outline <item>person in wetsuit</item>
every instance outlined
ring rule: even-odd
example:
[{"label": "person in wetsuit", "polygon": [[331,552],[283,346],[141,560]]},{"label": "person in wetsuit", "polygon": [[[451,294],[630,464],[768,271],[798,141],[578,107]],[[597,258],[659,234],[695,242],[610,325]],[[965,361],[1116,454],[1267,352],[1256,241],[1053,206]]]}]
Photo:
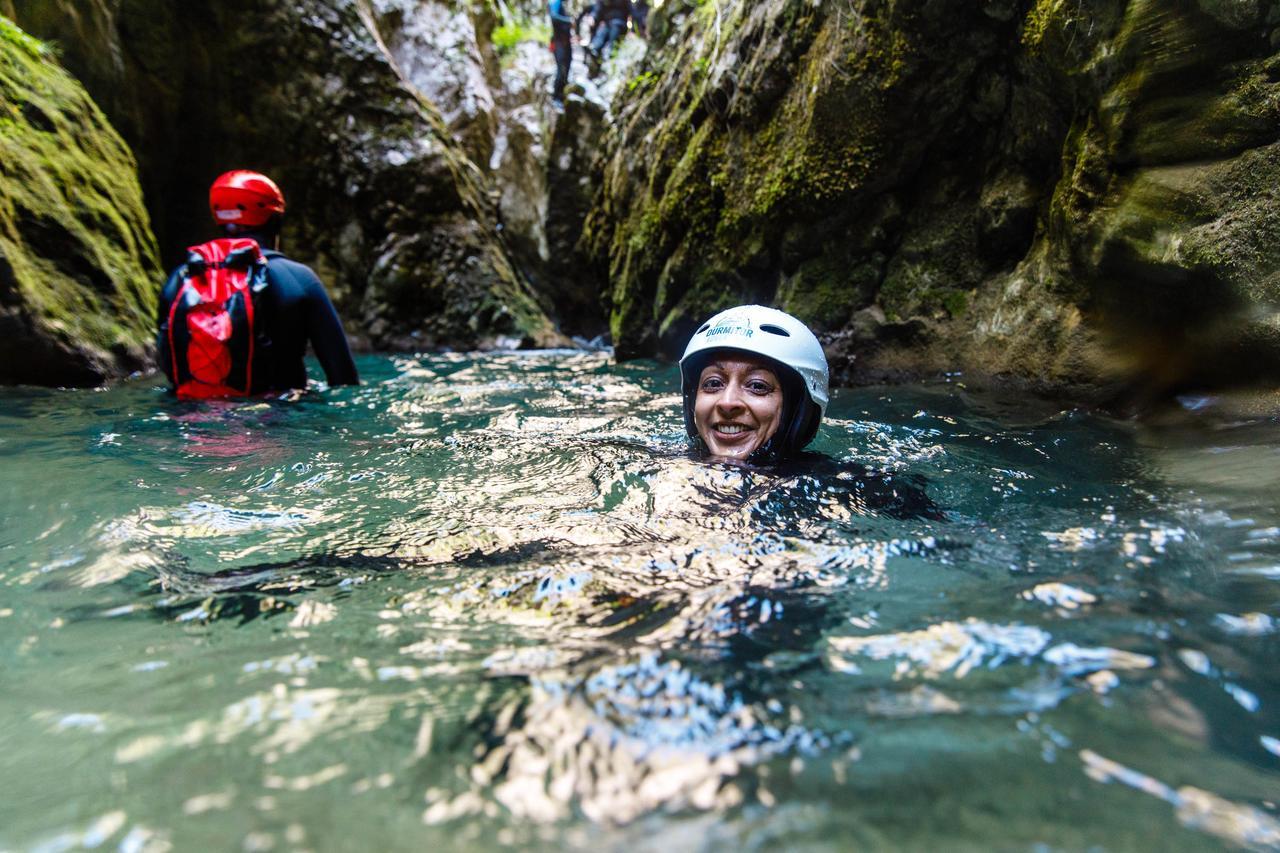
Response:
[{"label": "person in wetsuit", "polygon": [[829,367],[819,340],[801,321],[781,311],[758,305],[743,305],[718,313],[697,329],[680,360],[684,422],[696,454],[711,460],[744,463],[789,478],[821,481],[823,488],[859,512],[898,518],[946,519],[944,514],[924,492],[921,478],[870,471],[858,463],[839,461],[804,450],[817,433],[829,401]]},{"label": "person in wetsuit", "polygon": [[595,0],[591,13],[596,27],[588,51],[597,62],[604,58],[608,49],[619,42],[625,35],[632,10],[630,0]]},{"label": "person in wetsuit", "polygon": [[550,46],[556,65],[556,73],[553,84],[552,94],[553,102],[558,106],[562,106],[572,60],[572,41],[576,23],[570,13],[565,0],[550,0],[549,9],[552,31]]},{"label": "person in wetsuit", "polygon": [[648,0],[636,0],[632,4],[631,12],[632,22],[637,33],[641,38],[648,39],[648,30],[647,25],[650,9]]},{"label": "person in wetsuit", "polygon": [[[283,195],[276,184],[265,175],[247,170],[237,170],[220,175],[210,187],[209,200],[212,215],[227,238],[247,238],[257,242],[266,261],[266,286],[254,299],[255,312],[250,395],[305,388],[308,380],[304,362],[307,345],[311,345],[330,385],[359,385],[359,378],[341,322],[321,281],[310,268],[285,256],[278,250],[280,227],[285,208]],[[182,370],[183,352],[176,361],[170,349],[169,321],[171,309],[188,273],[186,263],[171,272],[160,294],[157,323],[157,345],[160,365],[175,388],[180,384],[174,369]]]}]

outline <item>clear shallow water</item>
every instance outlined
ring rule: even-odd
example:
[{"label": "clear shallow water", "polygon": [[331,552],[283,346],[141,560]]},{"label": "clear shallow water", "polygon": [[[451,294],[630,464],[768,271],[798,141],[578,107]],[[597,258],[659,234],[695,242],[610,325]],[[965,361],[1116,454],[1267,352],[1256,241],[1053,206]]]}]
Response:
[{"label": "clear shallow water", "polygon": [[1280,693],[1274,667],[1280,556],[1280,427],[1191,419],[1144,427],[1018,400],[972,395],[959,384],[839,392],[815,449],[843,463],[784,473],[703,464],[685,457],[673,367],[611,364],[603,354],[541,354],[362,359],[365,386],[287,401],[178,405],[145,379],[110,391],[0,390],[0,748],[4,769],[0,849],[455,849],[519,845],[650,850],[714,848],[1280,849]]}]

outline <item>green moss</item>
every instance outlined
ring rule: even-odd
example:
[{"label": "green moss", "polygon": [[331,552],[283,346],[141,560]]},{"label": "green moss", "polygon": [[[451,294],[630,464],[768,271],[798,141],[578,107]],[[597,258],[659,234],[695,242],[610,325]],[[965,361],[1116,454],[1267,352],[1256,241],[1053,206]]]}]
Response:
[{"label": "green moss", "polygon": [[[780,100],[753,113],[749,100],[744,103],[751,121],[726,121],[715,109],[724,95],[709,90],[714,45],[733,45],[735,32],[751,13],[751,4],[703,8],[688,25],[690,34],[716,31],[719,38],[693,37],[682,43],[679,55],[663,59],[672,76],[652,83],[667,99],[645,141],[649,183],[639,194],[621,173],[606,177],[607,203],[627,225],[612,236],[609,252],[614,341],[658,335],[679,326],[679,311],[701,311],[761,286],[745,271],[770,262],[778,236],[790,222],[831,204],[843,204],[866,186],[884,158],[882,119],[885,90],[904,73],[914,46],[885,26],[876,23],[871,41],[858,16],[814,10],[808,3],[788,3],[771,25],[786,28],[790,42],[806,45],[806,55],[768,73],[797,76]],[[813,281],[803,280],[787,296],[799,305],[809,299],[831,302],[842,316],[867,299],[860,283],[846,292],[839,280],[815,273]],[[849,69],[849,56],[857,54],[859,63],[874,69],[871,85]],[[649,78],[633,88],[649,99]],[[880,273],[865,272],[864,277],[875,281]],[[750,89],[733,97],[751,98]]]},{"label": "green moss", "polygon": [[505,56],[513,52],[518,45],[525,42],[542,43],[549,41],[552,32],[548,25],[526,21],[509,20],[500,25],[493,30],[491,37],[494,47],[499,56]]},{"label": "green moss", "polygon": [[1056,16],[1064,4],[1064,0],[1037,0],[1025,17],[1021,34],[1021,44],[1030,52],[1034,54],[1040,49],[1050,28],[1054,24]]},{"label": "green moss", "polygon": [[[852,35],[847,27],[830,24],[817,35],[801,66],[802,75],[766,126],[756,133],[744,132],[733,137],[731,147],[739,152],[730,168],[738,173],[725,183],[735,189],[729,194],[722,237],[738,240],[742,223],[760,223],[763,228],[791,216],[795,210],[837,202],[860,189],[877,169],[882,156],[881,129],[883,86],[900,72],[878,65],[877,40],[864,38],[864,29]],[[850,39],[859,45],[856,67],[875,67],[865,73],[878,83],[866,86],[843,69],[849,60]],[[899,54],[908,48],[891,37],[885,37]]]},{"label": "green moss", "polygon": [[0,120],[0,253],[11,267],[18,295],[39,327],[98,364],[109,362],[114,351],[143,352],[149,346],[159,280],[158,254],[143,203],[134,156],[77,82],[54,62],[50,54],[6,21],[0,21],[0,102],[5,108]]},{"label": "green moss", "polygon": [[896,318],[918,316],[938,318],[944,316],[954,318],[962,316],[968,309],[970,295],[968,291],[933,285],[921,284],[918,280],[909,287],[903,287],[901,278],[896,285],[888,285],[880,292],[880,301],[887,315]]},{"label": "green moss", "polygon": [[626,90],[630,95],[651,87],[659,77],[654,71],[645,71],[635,76],[626,83]]},{"label": "green moss", "polygon": [[855,311],[870,302],[879,283],[880,271],[878,266],[868,263],[855,263],[840,251],[808,260],[779,287],[776,299],[779,307],[803,321],[812,328],[822,331],[838,328],[846,323]]},{"label": "green moss", "polygon": [[948,315],[954,318],[962,317],[968,309],[970,297],[968,292],[957,290],[949,290],[940,295],[939,302]]},{"label": "green moss", "polygon": [[717,160],[721,150],[713,126],[709,122],[703,124],[690,140],[668,180],[658,207],[658,215],[676,230],[684,233],[687,240],[709,240],[713,235],[720,207],[717,201],[718,185],[708,178],[709,164]]},{"label": "green moss", "polygon": [[0,41],[8,46],[15,47],[27,53],[32,59],[39,60],[45,57],[50,51],[47,45],[24,32],[4,16],[0,16]]}]

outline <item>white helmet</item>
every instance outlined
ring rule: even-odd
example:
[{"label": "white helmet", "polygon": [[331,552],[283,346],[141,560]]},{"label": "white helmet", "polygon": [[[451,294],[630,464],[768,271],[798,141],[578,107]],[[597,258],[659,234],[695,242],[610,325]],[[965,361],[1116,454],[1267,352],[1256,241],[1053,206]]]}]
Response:
[{"label": "white helmet", "polygon": [[728,349],[762,356],[791,371],[800,379],[811,406],[794,406],[793,420],[782,439],[784,452],[797,451],[812,439],[829,402],[829,369],[822,347],[815,335],[799,320],[779,310],[759,305],[744,305],[722,311],[700,326],[690,340],[680,361],[687,433],[692,437],[696,436],[692,413],[699,377],[708,357],[713,351]]}]

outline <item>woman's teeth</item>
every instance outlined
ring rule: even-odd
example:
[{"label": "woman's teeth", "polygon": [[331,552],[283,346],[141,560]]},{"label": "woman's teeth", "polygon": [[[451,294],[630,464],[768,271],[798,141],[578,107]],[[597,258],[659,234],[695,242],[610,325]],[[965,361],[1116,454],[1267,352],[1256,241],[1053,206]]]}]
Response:
[{"label": "woman's teeth", "polygon": [[720,433],[732,435],[747,431],[748,427],[737,424],[723,424],[716,427],[716,431]]}]

